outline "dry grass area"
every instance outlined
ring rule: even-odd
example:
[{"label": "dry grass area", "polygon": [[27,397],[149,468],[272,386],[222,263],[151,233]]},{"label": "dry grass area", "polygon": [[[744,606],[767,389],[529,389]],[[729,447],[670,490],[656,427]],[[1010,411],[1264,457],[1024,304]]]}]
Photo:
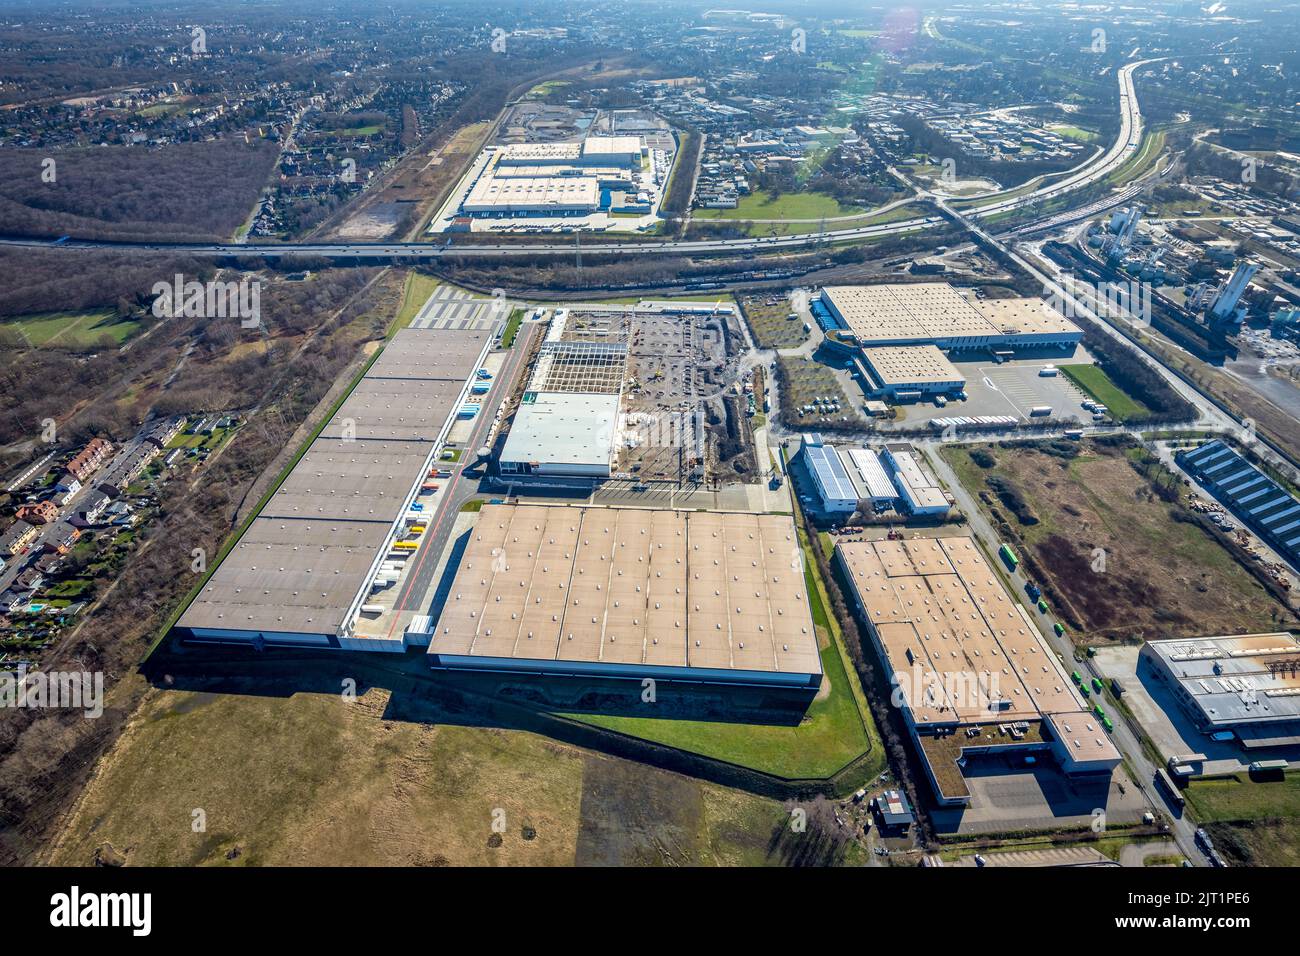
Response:
[{"label": "dry grass area", "polygon": [[[1060,457],[1032,447],[991,448],[997,464],[987,470],[974,463],[964,448],[946,451],[965,483],[1010,524],[1010,530],[1050,579],[1048,593],[1066,601],[1082,625],[1084,642],[1177,637],[1275,630],[1296,624],[1293,614],[1273,598],[1236,558],[1190,519],[1193,514],[1180,504],[1165,501],[1129,461],[1140,450],[1089,443],[1074,457]],[[989,478],[1003,478],[1023,496],[1030,514],[1017,517],[1008,503],[986,485]]]},{"label": "dry grass area", "polygon": [[[152,690],[113,750],[103,759],[47,862],[83,866],[100,859],[123,859],[127,865],[544,865],[600,864],[737,865],[777,862],[789,852],[789,840],[773,839],[787,817],[780,803],[551,741],[528,732],[392,719],[389,692],[372,688],[351,704],[331,694],[299,693],[286,697]],[[195,809],[206,815],[206,832],[193,831]]]},{"label": "dry grass area", "polygon": [[338,239],[341,231],[368,228],[371,221],[386,214],[396,206],[406,210],[394,220],[392,228],[400,229],[402,234],[391,238],[407,241],[419,240],[430,216],[436,211],[469,163],[482,147],[492,123],[483,121],[466,125],[455,131],[444,144],[431,151],[419,150],[404,158],[395,170],[387,175],[389,181],[370,191],[345,214],[327,234]]}]

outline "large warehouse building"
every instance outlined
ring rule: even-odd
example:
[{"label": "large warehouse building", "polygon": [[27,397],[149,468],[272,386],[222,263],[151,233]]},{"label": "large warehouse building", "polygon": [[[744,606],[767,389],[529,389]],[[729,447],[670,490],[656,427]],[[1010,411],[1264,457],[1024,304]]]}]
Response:
[{"label": "large warehouse building", "polygon": [[1083,331],[1038,298],[981,299],[963,294],[946,282],[859,286],[827,286],[821,291],[819,305],[827,311],[839,333],[865,348],[931,345],[943,350],[963,350],[985,348],[997,351],[1024,348],[1071,348],[1081,340]]},{"label": "large warehouse building", "polygon": [[1206,733],[1232,732],[1246,749],[1300,746],[1300,643],[1292,633],[1279,633],[1149,641],[1142,646],[1141,655],[1159,677],[1173,689],[1175,697],[1200,730]]},{"label": "large warehouse building", "polygon": [[1023,609],[1009,596],[973,540],[969,536],[902,540],[839,542],[835,556],[860,617],[887,668],[908,727],[941,803],[962,806],[971,798],[963,776],[967,761],[981,754],[1011,755],[1050,752],[1066,774],[1110,773],[1121,757],[1097,718],[1087,712],[1060,663]]},{"label": "large warehouse building", "polygon": [[1216,439],[1190,451],[1178,452],[1178,463],[1207,488],[1296,569],[1300,571],[1300,501],[1221,440]]},{"label": "large warehouse building", "polygon": [[486,505],[480,513],[429,644],[429,663],[438,668],[776,686],[816,690],[822,672],[793,519],[782,515],[538,505]]},{"label": "large warehouse building", "polygon": [[187,639],[256,645],[287,645],[401,651],[403,642],[363,639],[352,632],[364,598],[470,388],[470,379],[493,343],[494,332],[471,329],[405,329],[396,333],[178,620],[177,631]]},{"label": "large warehouse building", "polygon": [[521,143],[492,148],[460,205],[459,213],[468,217],[582,216],[623,207],[644,211],[641,196],[644,145],[640,136],[590,136],[580,143]]},{"label": "large warehouse building", "polygon": [[507,481],[514,475],[532,480],[551,478],[605,479],[612,474],[628,356],[627,327],[617,316],[606,321],[571,322],[569,310],[560,309],[552,316],[526,389],[498,459],[499,474]]},{"label": "large warehouse building", "polygon": [[967,381],[936,345],[920,345],[873,347],[861,349],[863,365],[869,384],[868,391],[871,397],[895,400],[917,399],[928,396],[962,391]]}]

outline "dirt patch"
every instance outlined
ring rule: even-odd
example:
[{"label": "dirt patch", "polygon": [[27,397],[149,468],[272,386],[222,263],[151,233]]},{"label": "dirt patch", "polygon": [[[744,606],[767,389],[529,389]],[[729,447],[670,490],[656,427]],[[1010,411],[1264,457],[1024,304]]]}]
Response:
[{"label": "dirt patch", "polygon": [[1002,519],[1001,527],[1028,555],[1043,576],[1056,611],[1080,629],[1086,643],[1275,630],[1296,623],[1293,614],[1273,597],[1236,558],[1196,523],[1193,514],[1178,499],[1178,487],[1156,484],[1133,465],[1145,453],[1134,447],[1089,445],[1075,458],[1024,446],[996,449],[997,467],[982,470],[973,462],[961,470],[965,481],[982,483],[974,488]]}]

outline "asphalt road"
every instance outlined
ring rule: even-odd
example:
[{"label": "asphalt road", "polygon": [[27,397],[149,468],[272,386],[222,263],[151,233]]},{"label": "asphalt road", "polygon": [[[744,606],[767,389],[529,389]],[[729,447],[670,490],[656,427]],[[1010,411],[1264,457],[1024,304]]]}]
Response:
[{"label": "asphalt road", "polygon": [[[333,259],[404,258],[414,261],[430,261],[449,256],[472,257],[534,256],[540,253],[570,254],[577,241],[472,245],[395,242],[363,243],[198,243],[190,244],[110,243],[66,238],[62,241],[20,238],[0,239],[0,245],[68,249],[111,249],[141,252],[167,251],[206,256],[278,257],[288,253],[326,255]],[[654,256],[755,251],[806,247],[829,241],[844,241],[902,234],[943,224],[944,216],[926,216],[889,223],[798,236],[709,240],[671,240],[662,242],[596,243],[582,247],[587,253],[625,256]],[[988,203],[969,213],[971,218],[982,219],[1011,211],[1091,185],[1121,166],[1140,146],[1143,123],[1133,81],[1134,71],[1163,57],[1128,64],[1116,74],[1120,88],[1121,128],[1118,138],[1104,154],[1087,161],[1060,180],[1031,191]]]},{"label": "asphalt road", "polygon": [[[461,507],[464,503],[480,495],[481,478],[466,477],[465,470],[477,460],[475,453],[484,440],[499,407],[509,394],[524,359],[540,326],[526,321],[521,327],[505,363],[494,378],[491,389],[482,399],[482,408],[474,424],[469,440],[464,443],[461,461],[438,463],[452,472],[452,477],[440,480],[440,489],[435,496],[436,506],[428,513],[429,520],[421,546],[412,559],[412,568],[404,577],[394,605],[395,612],[404,610],[422,613],[428,609],[423,605],[441,556],[447,545]],[[393,613],[390,635],[401,618],[401,614]]]}]

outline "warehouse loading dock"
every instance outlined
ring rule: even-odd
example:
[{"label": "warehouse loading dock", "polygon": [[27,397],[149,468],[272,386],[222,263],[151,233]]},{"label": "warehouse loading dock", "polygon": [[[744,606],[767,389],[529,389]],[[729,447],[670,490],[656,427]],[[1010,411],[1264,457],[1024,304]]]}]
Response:
[{"label": "warehouse loading dock", "polygon": [[404,642],[358,638],[352,630],[373,578],[407,525],[407,515],[471,382],[494,340],[493,330],[405,329],[398,332],[340,406],[179,619],[175,630],[183,639],[258,646],[279,645],[401,651]]}]

